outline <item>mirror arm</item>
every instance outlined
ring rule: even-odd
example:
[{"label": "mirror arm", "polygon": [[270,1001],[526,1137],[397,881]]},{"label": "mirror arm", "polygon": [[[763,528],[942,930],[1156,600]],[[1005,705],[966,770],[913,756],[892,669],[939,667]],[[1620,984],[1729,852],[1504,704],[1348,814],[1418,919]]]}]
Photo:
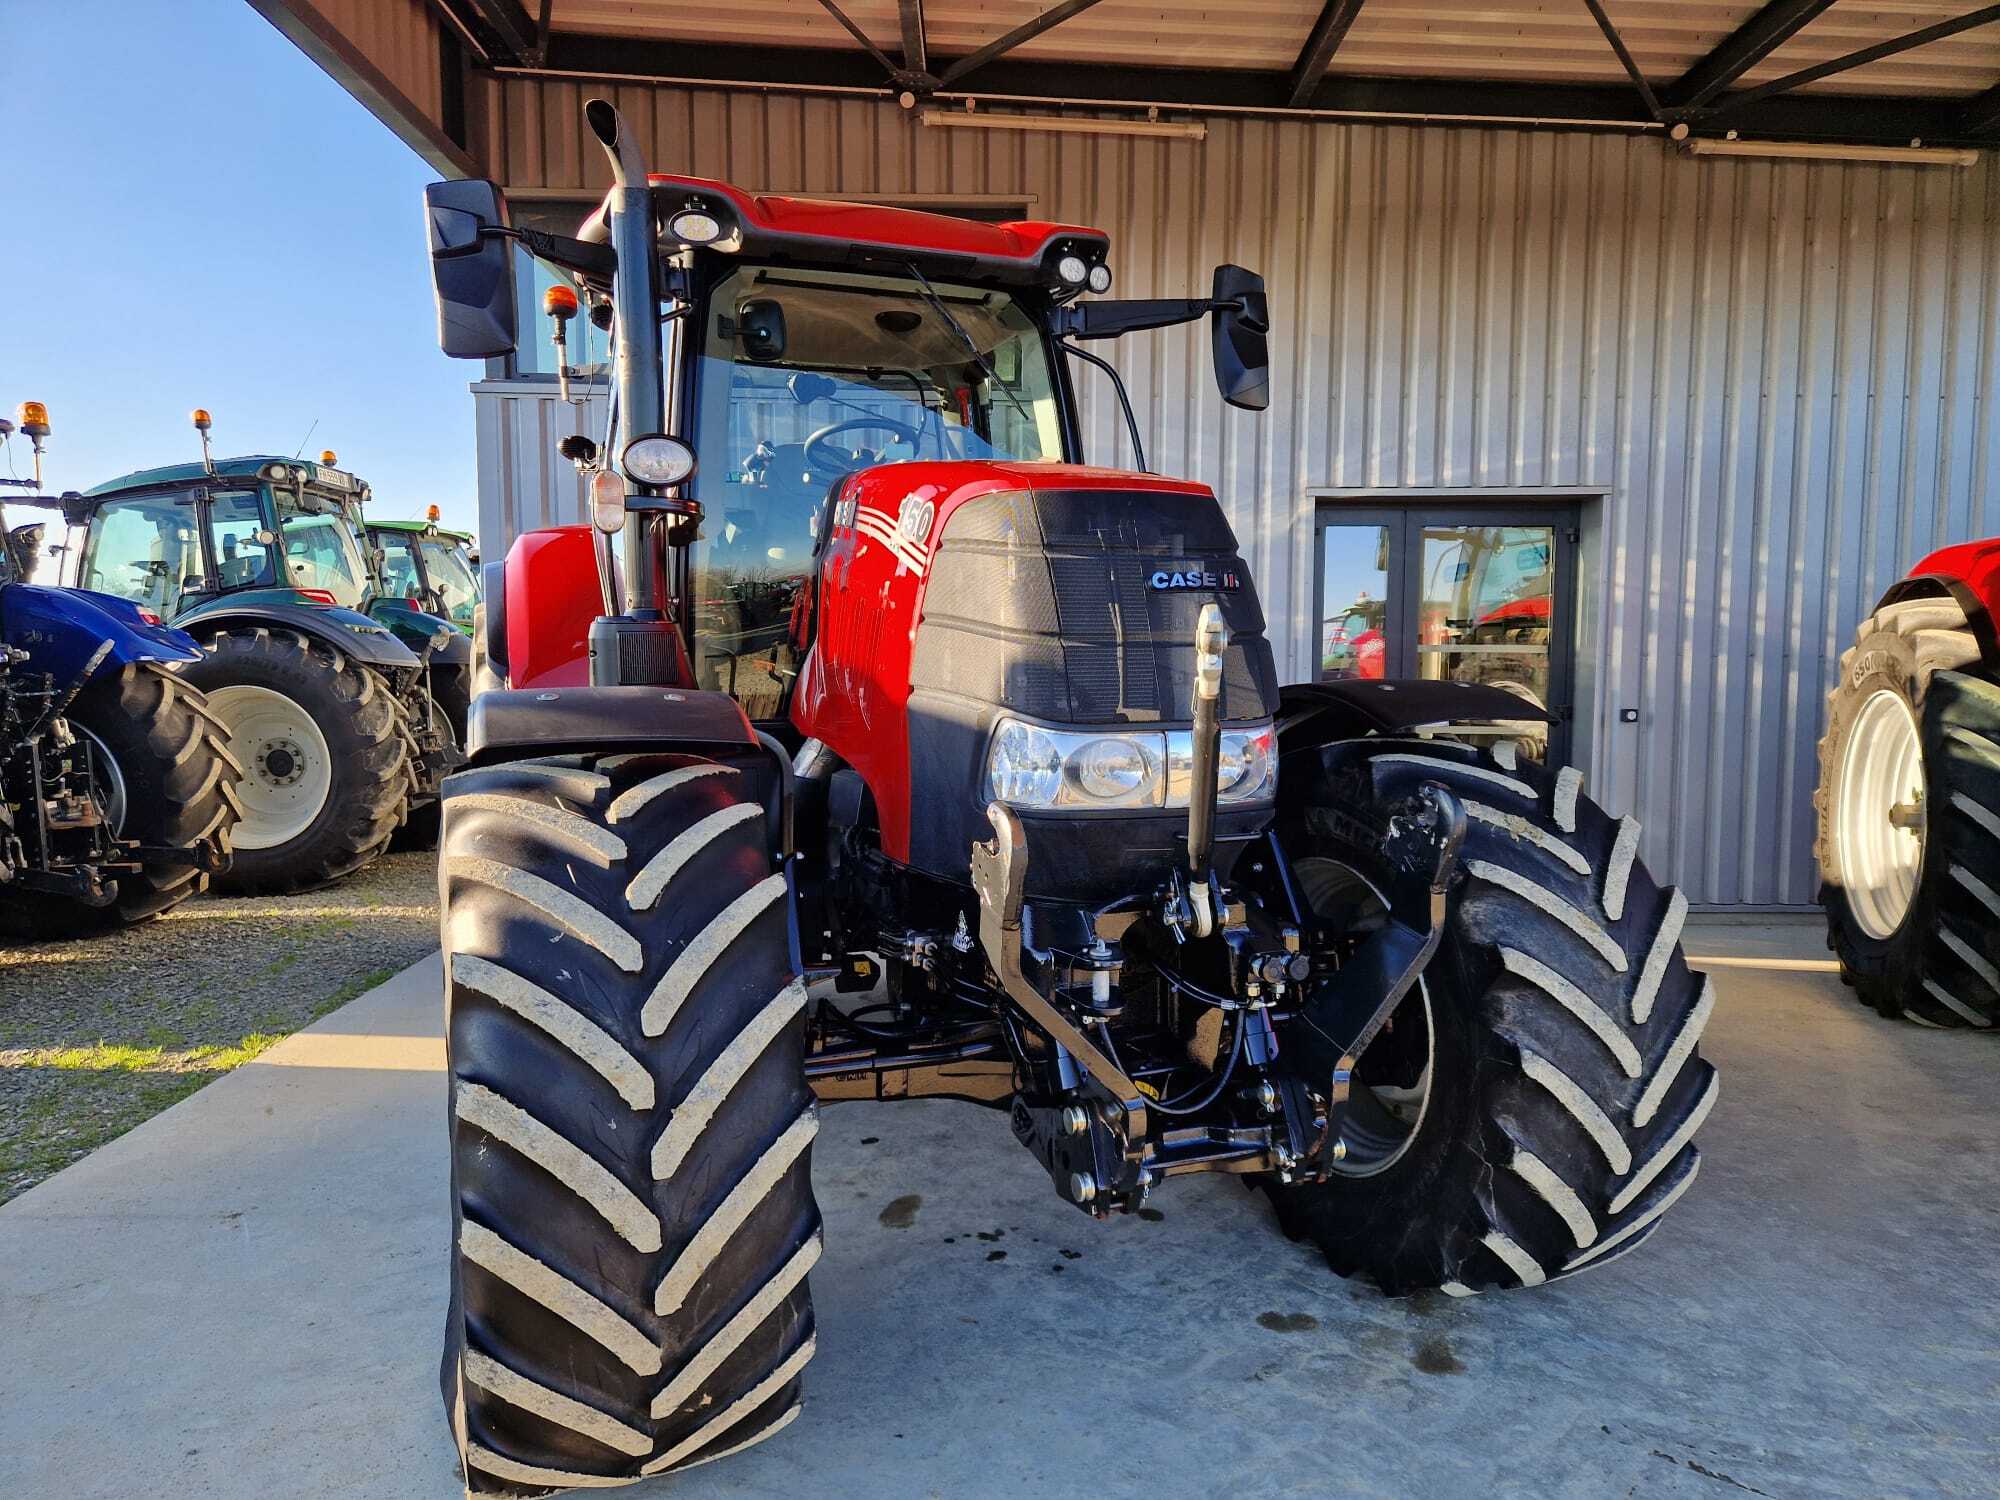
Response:
[{"label": "mirror arm", "polygon": [[1115,300],[1072,303],[1053,311],[1052,330],[1060,337],[1091,339],[1117,337],[1126,333],[1172,326],[1197,320],[1217,308],[1236,304],[1205,299]]},{"label": "mirror arm", "polygon": [[588,242],[552,232],[523,227],[489,226],[482,230],[483,235],[515,239],[536,258],[595,279],[610,280],[616,272],[616,256],[609,245]]},{"label": "mirror arm", "polygon": [[1110,377],[1122,408],[1133,445],[1138,472],[1152,472],[1147,463],[1139,427],[1124,384],[1118,371],[1111,363],[1059,337],[1057,343],[1065,352],[1101,369]]}]

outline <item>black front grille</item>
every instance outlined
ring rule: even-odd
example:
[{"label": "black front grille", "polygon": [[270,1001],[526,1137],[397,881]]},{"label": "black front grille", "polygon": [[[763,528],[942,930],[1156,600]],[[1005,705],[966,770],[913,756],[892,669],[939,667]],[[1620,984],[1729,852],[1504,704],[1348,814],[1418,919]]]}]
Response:
[{"label": "black front grille", "polygon": [[[1277,708],[1277,675],[1254,588],[1220,505],[1210,496],[1109,491],[1011,492],[982,497],[953,511],[933,556],[914,650],[908,726],[913,777],[912,864],[963,880],[972,839],[991,836],[983,816],[985,748],[994,721],[1003,711],[1057,725],[1187,724],[1192,714],[1195,624],[1204,603],[1217,603],[1232,634],[1225,662],[1223,717],[1236,723],[1270,718]],[[1235,575],[1235,589],[1155,589],[1148,581],[1159,570]],[[1057,895],[1082,877],[1061,858],[1031,865],[1030,890]],[[1101,814],[1091,815],[1096,836],[1117,843],[1122,836]],[[1179,822],[1153,816],[1166,840]]]}]

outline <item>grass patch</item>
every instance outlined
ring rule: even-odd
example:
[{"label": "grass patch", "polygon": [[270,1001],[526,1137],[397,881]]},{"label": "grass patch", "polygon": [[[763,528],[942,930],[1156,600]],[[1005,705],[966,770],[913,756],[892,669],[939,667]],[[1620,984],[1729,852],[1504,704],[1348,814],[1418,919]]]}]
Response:
[{"label": "grass patch", "polygon": [[253,1030],[226,1044],[188,1045],[184,1036],[171,1028],[152,1026],[139,1041],[100,1040],[94,1044],[20,1050],[0,1062],[0,1077],[18,1101],[9,1111],[13,1126],[0,1137],[0,1202],[51,1175],[273,1047],[293,1031],[329,1013],[390,978],[394,970],[385,967],[354,976],[300,1012],[260,1015]]}]

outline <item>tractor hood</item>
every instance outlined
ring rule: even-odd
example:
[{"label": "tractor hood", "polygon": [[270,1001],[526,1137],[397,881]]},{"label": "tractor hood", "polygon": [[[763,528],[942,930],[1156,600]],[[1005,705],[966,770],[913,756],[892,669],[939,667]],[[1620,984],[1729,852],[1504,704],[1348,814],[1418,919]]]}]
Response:
[{"label": "tractor hood", "polygon": [[29,653],[28,671],[50,674],[61,687],[71,685],[103,644],[111,648],[96,670],[101,673],[135,662],[183,663],[199,660],[202,653],[193,638],[181,630],[161,625],[157,618],[130,601],[97,592],[16,583],[0,591],[0,640]]}]

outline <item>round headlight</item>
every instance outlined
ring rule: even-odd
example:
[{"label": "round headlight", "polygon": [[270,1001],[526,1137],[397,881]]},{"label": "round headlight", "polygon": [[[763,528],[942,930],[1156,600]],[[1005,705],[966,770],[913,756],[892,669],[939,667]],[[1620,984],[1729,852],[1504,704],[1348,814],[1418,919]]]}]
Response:
[{"label": "round headlight", "polygon": [[688,209],[673,215],[669,221],[669,232],[674,238],[686,243],[707,244],[720,238],[722,234],[721,223],[712,215],[702,210]]},{"label": "round headlight", "polygon": [[1059,260],[1056,267],[1058,276],[1066,283],[1079,286],[1085,283],[1089,271],[1083,259],[1074,255],[1066,255]]},{"label": "round headlight", "polygon": [[1088,287],[1091,292],[1102,295],[1110,289],[1112,282],[1112,275],[1107,265],[1100,263],[1091,267],[1088,274]]},{"label": "round headlight", "polygon": [[663,486],[678,484],[694,474],[697,458],[689,445],[679,439],[662,435],[644,435],[635,438],[625,447],[620,466],[630,479],[641,484]]},{"label": "round headlight", "polygon": [[1113,801],[1131,796],[1145,784],[1148,778],[1148,769],[1144,755],[1137,745],[1128,740],[1102,738],[1087,743],[1071,755],[1069,769],[1077,787],[1089,796],[1100,800]]}]

